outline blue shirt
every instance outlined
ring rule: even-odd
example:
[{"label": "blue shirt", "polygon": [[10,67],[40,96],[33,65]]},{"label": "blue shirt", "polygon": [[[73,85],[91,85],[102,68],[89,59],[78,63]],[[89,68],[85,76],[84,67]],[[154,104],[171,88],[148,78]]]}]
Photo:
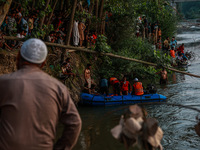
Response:
[{"label": "blue shirt", "polygon": [[101,79],[100,83],[100,87],[108,87],[108,80],[106,79]]}]

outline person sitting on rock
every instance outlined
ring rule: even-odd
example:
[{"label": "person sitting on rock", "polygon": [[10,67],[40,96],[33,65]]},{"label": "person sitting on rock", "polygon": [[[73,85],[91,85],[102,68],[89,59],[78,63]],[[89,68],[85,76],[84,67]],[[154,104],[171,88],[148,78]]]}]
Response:
[{"label": "person sitting on rock", "polygon": [[72,75],[73,79],[76,75],[72,72],[71,62],[70,64],[71,60],[70,58],[67,58],[63,64],[62,65],[62,71],[63,75],[65,75],[69,77],[71,77]]}]

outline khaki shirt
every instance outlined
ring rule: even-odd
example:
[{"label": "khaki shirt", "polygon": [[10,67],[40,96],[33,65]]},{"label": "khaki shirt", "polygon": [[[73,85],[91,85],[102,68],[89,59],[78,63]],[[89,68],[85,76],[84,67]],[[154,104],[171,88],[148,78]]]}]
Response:
[{"label": "khaki shirt", "polygon": [[72,148],[75,144],[79,135],[81,127],[81,120],[77,110],[73,102],[70,97],[69,93],[67,89],[64,85],[41,70],[37,67],[33,66],[25,66],[17,71],[13,73],[5,75],[0,76],[0,114],[0,150],[52,150],[56,134],[56,127],[59,120],[64,124],[65,128],[63,132],[62,138],[56,143],[54,149],[59,150],[68,150]]}]

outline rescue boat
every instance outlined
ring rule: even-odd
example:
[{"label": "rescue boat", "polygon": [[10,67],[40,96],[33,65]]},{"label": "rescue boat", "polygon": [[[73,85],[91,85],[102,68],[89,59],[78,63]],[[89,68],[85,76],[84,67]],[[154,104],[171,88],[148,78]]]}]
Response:
[{"label": "rescue boat", "polygon": [[107,96],[103,95],[98,95],[83,93],[81,93],[81,99],[79,103],[82,105],[98,106],[115,105],[126,105],[140,103],[157,102],[162,102],[166,101],[167,98],[164,96],[160,94],[146,94],[139,96],[128,94],[130,95],[115,96],[111,95]]}]

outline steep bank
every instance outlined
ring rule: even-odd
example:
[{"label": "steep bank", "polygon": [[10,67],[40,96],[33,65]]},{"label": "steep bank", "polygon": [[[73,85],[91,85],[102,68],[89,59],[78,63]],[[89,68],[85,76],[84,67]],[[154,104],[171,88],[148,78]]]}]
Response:
[{"label": "steep bank", "polygon": [[[84,82],[84,70],[87,63],[91,63],[93,66],[93,68],[97,68],[96,67],[92,62],[94,62],[96,58],[91,55],[88,55],[84,53],[78,52],[77,53],[73,52],[72,53],[66,54],[65,58],[69,57],[71,58],[71,62],[73,67],[73,71],[77,76],[73,81],[72,78],[68,78],[65,82],[64,84],[67,86],[70,92],[71,96],[75,103],[77,103],[79,100],[81,89],[83,88]],[[13,72],[17,70],[16,65],[16,60],[18,52],[19,51],[8,51],[0,49],[0,75],[5,74],[7,74]],[[59,75],[61,71],[60,65],[60,58],[61,50],[59,49],[56,50],[56,52],[52,52],[51,48],[50,50],[49,48],[49,53],[45,67],[43,69],[45,72],[63,82],[64,81],[60,80]],[[94,81],[95,80],[97,79],[95,74],[93,74]]]}]

